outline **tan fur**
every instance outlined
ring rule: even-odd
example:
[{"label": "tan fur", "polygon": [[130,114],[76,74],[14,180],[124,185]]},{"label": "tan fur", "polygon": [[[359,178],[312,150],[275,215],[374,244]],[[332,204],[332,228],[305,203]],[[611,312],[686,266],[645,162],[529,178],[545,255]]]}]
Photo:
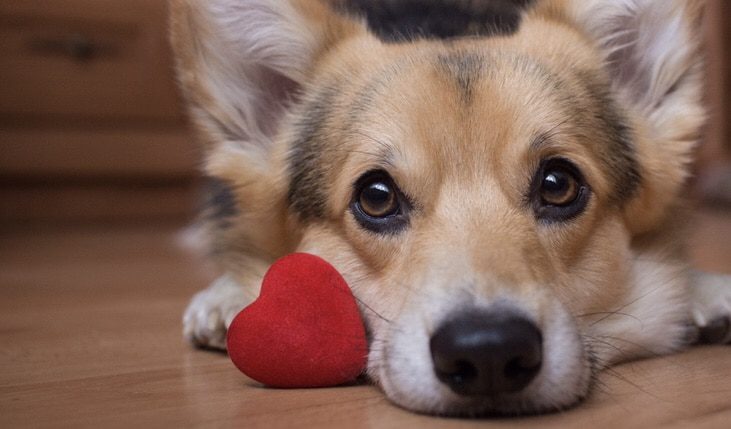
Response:
[{"label": "tan fur", "polygon": [[[514,36],[385,44],[367,31],[365,25],[330,11],[323,2],[255,0],[272,15],[272,31],[293,47],[268,46],[269,39],[250,40],[234,28],[228,34],[211,9],[228,2],[172,1],[172,33],[180,80],[207,153],[205,172],[230,184],[241,209],[229,229],[210,232],[228,277],[197,296],[186,317],[186,336],[207,346],[222,347],[222,334],[235,312],[255,297],[259,280],[269,262],[291,251],[308,251],[324,257],[342,272],[358,298],[369,305],[363,311],[374,338],[367,371],[395,403],[420,411],[456,414],[490,411],[535,411],[568,407],[586,394],[593,370],[622,360],[675,350],[685,345],[685,324],[691,319],[685,267],[672,222],[703,116],[696,29],[701,2],[674,1],[667,11],[680,20],[688,52],[661,58],[671,69],[652,71],[653,90],[638,96],[611,67],[616,49],[606,29],[594,22],[606,1],[539,0]],[[489,305],[505,301],[527,313],[543,328],[547,350],[546,369],[527,391],[509,398],[479,401],[460,398],[431,382],[414,383],[429,373],[423,343],[447,314],[467,304]],[[329,174],[324,218],[307,221],[293,212],[288,199],[293,141],[301,131],[299,121],[325,81],[337,89],[327,120],[318,131],[327,147],[318,163]],[[531,210],[524,209],[525,192],[541,159],[557,155],[569,158],[581,168],[593,192],[586,212],[566,225],[538,225]],[[361,228],[349,211],[355,179],[372,168],[386,168],[400,188],[418,201],[407,233],[378,236]],[[584,75],[611,89],[611,100],[633,132],[634,155],[642,173],[638,188],[625,203],[617,203],[612,175],[604,161],[608,149],[597,144],[602,108],[585,88]],[[483,75],[471,88],[469,104],[447,71],[435,69],[434,59],[447,54],[475,55],[485,59]],[[267,104],[275,129],[256,123],[258,96],[248,94],[262,78],[261,64],[298,88],[286,99]],[[388,90],[377,92],[354,120],[348,107],[358,103],[370,81],[383,74]],[[573,100],[569,106],[546,82],[558,84]],[[532,146],[536,135],[550,131],[554,137],[542,145]],[[239,283],[249,292],[233,299],[231,284]],[[211,311],[221,313],[212,326],[200,327]],[[389,156],[385,165],[375,156],[386,148]],[[250,57],[237,58],[230,48],[243,49]],[[233,96],[251,97],[248,103]]]}]

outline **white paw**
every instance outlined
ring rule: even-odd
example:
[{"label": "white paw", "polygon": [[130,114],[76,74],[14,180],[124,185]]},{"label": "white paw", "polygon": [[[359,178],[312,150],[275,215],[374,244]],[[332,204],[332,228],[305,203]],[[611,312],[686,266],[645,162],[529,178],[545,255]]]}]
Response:
[{"label": "white paw", "polygon": [[183,321],[183,331],[184,337],[197,346],[209,348],[226,349],[226,332],[234,318],[251,300],[246,294],[244,288],[228,276],[222,276],[214,282],[206,289],[194,295],[184,314]]},{"label": "white paw", "polygon": [[696,272],[693,274],[692,289],[693,302],[692,307],[692,316],[696,325],[699,329],[699,343],[731,343],[731,276]]}]

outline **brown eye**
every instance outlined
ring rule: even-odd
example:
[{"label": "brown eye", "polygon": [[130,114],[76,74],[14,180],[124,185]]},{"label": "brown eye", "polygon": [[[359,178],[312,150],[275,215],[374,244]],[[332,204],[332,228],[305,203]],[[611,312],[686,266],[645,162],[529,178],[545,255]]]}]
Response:
[{"label": "brown eye", "polygon": [[569,160],[562,158],[551,158],[543,161],[533,179],[528,197],[537,219],[545,223],[566,222],[582,214],[588,205],[591,193],[590,186],[585,180],[580,170]]},{"label": "brown eye", "polygon": [[377,179],[369,183],[366,183],[360,192],[358,203],[362,211],[367,215],[374,218],[384,218],[393,215],[397,212],[399,207],[398,200],[395,190],[387,182]]},{"label": "brown eye", "polygon": [[404,230],[409,225],[409,216],[412,206],[409,198],[401,192],[395,182],[385,170],[371,170],[363,175],[354,183],[350,211],[361,227],[374,233],[385,234],[395,234]]},{"label": "brown eye", "polygon": [[579,185],[577,179],[567,170],[559,168],[553,168],[544,172],[540,190],[540,196],[544,204],[556,206],[565,206],[570,204],[575,201],[579,193]]}]

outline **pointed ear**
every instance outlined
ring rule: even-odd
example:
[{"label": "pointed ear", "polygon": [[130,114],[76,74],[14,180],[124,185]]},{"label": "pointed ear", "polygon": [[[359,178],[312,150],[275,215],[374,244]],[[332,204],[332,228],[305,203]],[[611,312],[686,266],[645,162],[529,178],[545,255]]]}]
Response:
[{"label": "pointed ear", "polygon": [[703,107],[703,56],[701,50],[701,20],[705,2],[700,0],[549,0],[548,9],[561,14],[594,42],[603,57],[617,101],[624,107],[631,122],[635,124],[635,146],[639,163],[642,168],[642,187],[625,211],[625,217],[630,228],[637,233],[650,229],[676,200],[687,178],[694,148],[705,120],[705,111]]},{"label": "pointed ear", "polygon": [[334,13],[324,4],[317,0],[172,0],[171,5],[171,39],[176,59],[178,78],[192,113],[192,118],[208,149],[212,150],[224,142],[251,152],[266,153],[278,124],[319,58],[339,41],[358,31],[359,25]]}]

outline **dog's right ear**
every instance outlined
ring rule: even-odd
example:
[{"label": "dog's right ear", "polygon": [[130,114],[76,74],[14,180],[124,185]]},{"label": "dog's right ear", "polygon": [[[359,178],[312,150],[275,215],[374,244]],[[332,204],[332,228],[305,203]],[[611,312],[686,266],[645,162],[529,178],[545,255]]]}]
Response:
[{"label": "dog's right ear", "polygon": [[625,207],[625,221],[632,233],[638,235],[652,230],[666,217],[682,190],[690,171],[689,165],[705,119],[703,103],[703,66],[701,21],[705,0],[545,0],[537,3],[538,10],[576,28],[595,46],[602,57],[614,98],[627,114],[643,125],[633,130],[633,152],[642,168],[637,174],[639,185],[630,202]]},{"label": "dog's right ear", "polygon": [[335,13],[325,4],[317,0],[171,0],[171,39],[176,59],[178,77],[192,114],[192,118],[209,154],[224,145],[236,147],[257,158],[267,153],[278,124],[319,58],[339,41],[359,31],[361,25]]}]

